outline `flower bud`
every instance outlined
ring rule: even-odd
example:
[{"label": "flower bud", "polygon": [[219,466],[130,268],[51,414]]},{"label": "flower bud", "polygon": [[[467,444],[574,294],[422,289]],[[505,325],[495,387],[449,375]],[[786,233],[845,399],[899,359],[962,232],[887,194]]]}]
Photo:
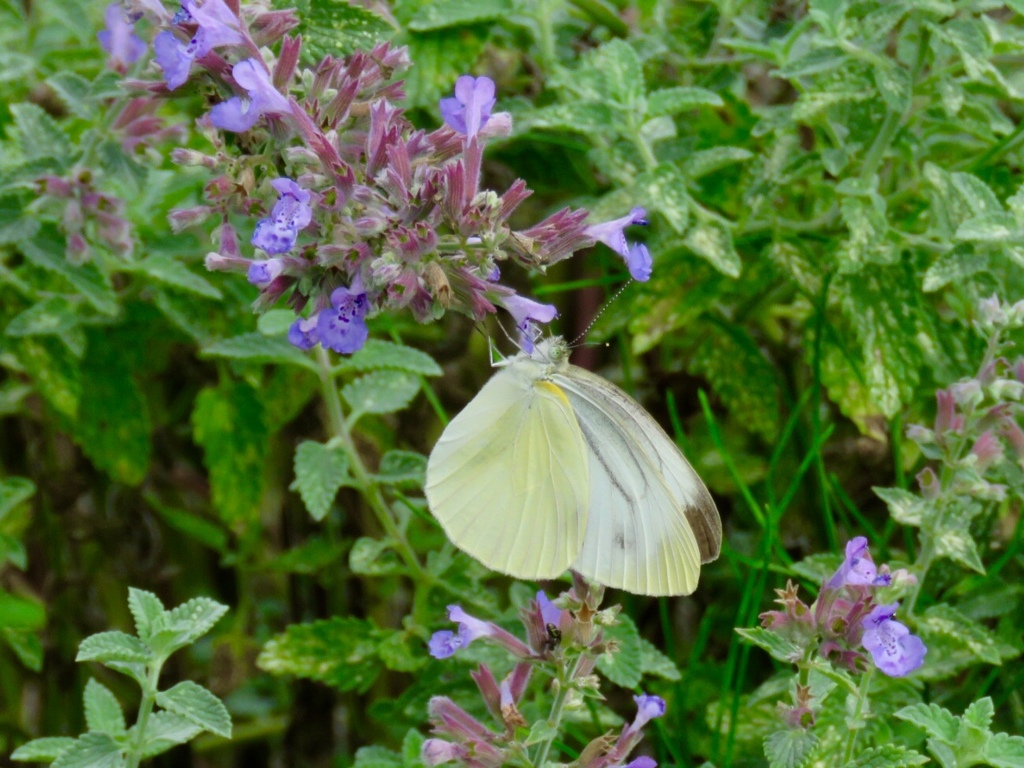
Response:
[{"label": "flower bud", "polygon": [[997,400],[1008,401],[1019,401],[1024,393],[1024,383],[1011,379],[1005,379],[1001,378],[993,381],[989,388],[992,397]]},{"label": "flower bud", "polygon": [[935,472],[930,467],[926,467],[916,475],[922,494],[928,500],[933,500],[937,498],[941,492],[941,484]]}]

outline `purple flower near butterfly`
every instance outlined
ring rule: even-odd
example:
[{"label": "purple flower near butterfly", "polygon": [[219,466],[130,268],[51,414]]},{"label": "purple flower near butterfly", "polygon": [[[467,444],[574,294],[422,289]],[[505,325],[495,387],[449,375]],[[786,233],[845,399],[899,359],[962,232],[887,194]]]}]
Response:
[{"label": "purple flower near butterfly", "polygon": [[247,275],[248,280],[252,285],[263,286],[268,284],[278,277],[284,271],[284,260],[279,258],[255,261],[250,264]]},{"label": "purple flower near butterfly", "polygon": [[473,138],[488,121],[496,101],[494,81],[487,77],[474,77],[466,74],[456,81],[454,97],[440,99],[440,110],[445,123],[457,132]]},{"label": "purple flower near butterfly", "polygon": [[368,338],[369,332],[364,319],[369,309],[369,300],[360,280],[357,276],[350,288],[340,287],[332,292],[330,298],[331,306],[320,311],[317,317],[317,335],[321,344],[325,347],[339,353],[350,354],[362,348]]},{"label": "purple flower near butterfly", "polygon": [[155,57],[164,74],[168,89],[173,90],[181,86],[188,78],[192,64],[197,59],[206,55],[215,48],[243,43],[240,21],[223,0],[207,0],[200,6],[193,0],[186,0],[174,19],[176,23],[192,20],[197,24],[197,30],[188,43],[183,43],[170,31],[161,32],[154,40]]},{"label": "purple flower near butterfly", "polygon": [[652,273],[653,261],[647,246],[641,243],[628,243],[624,229],[628,226],[647,226],[646,210],[641,207],[634,207],[627,216],[586,227],[585,235],[606,245],[622,257],[633,279],[642,282],[649,280]]},{"label": "purple flower near butterfly", "polygon": [[304,351],[308,351],[314,347],[319,343],[318,326],[318,318],[315,316],[311,318],[299,318],[293,322],[289,329],[287,336],[288,341],[294,346]]},{"label": "purple flower near butterfly", "polygon": [[120,2],[114,2],[107,6],[105,14],[105,30],[99,32],[97,36],[102,48],[109,54],[109,65],[115,70],[123,73],[128,66],[136,61],[145,53],[148,45],[134,33],[134,23],[127,18],[125,10]]},{"label": "purple flower near butterfly", "polygon": [[519,342],[522,349],[528,353],[533,351],[536,339],[541,332],[534,323],[548,323],[558,315],[555,305],[543,304],[515,294],[500,297],[496,300],[512,315],[519,333]]},{"label": "purple flower near butterfly", "polygon": [[449,619],[458,623],[457,633],[445,629],[434,634],[428,644],[431,655],[439,659],[448,658],[477,639],[494,634],[494,628],[492,624],[475,618],[468,614],[458,605],[448,605]]},{"label": "purple flower near butterfly", "polygon": [[251,241],[253,245],[272,255],[286,253],[293,248],[299,232],[311,222],[312,211],[309,205],[310,193],[292,180],[282,177],[271,182],[272,187],[279,193],[279,197],[273,208],[269,217],[262,219],[258,222]]},{"label": "purple flower near butterfly", "polygon": [[290,105],[288,99],[278,91],[272,82],[269,74],[260,62],[251,58],[239,62],[232,68],[232,76],[236,83],[246,91],[249,99],[245,100],[237,96],[233,97],[211,109],[210,116],[211,123],[218,128],[234,132],[243,132],[251,129],[262,116],[268,114],[285,114],[290,112]]},{"label": "purple flower near butterfly", "polygon": [[862,623],[864,630],[862,642],[865,649],[870,653],[875,664],[881,671],[892,677],[902,677],[922,666],[927,649],[920,638],[911,634],[909,629],[894,618],[899,603],[875,606]]},{"label": "purple flower near butterfly", "polygon": [[847,585],[856,586],[885,586],[891,583],[891,574],[879,574],[870,554],[866,537],[860,536],[849,541],[846,546],[844,560],[840,567],[825,586],[832,588],[840,588]]}]

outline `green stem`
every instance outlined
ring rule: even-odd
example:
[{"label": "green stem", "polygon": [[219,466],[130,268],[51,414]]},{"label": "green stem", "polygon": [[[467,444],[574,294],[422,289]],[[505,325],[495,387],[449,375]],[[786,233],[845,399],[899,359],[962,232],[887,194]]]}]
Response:
[{"label": "green stem", "polygon": [[350,469],[362,494],[389,538],[393,541],[397,552],[418,583],[428,587],[436,583],[435,577],[423,568],[403,533],[394,520],[392,511],[384,498],[381,488],[366,467],[356,447],[345,420],[338,388],[333,380],[331,363],[327,351],[319,346],[318,353],[321,394],[327,409],[330,432],[341,444],[348,458]]},{"label": "green stem", "polygon": [[559,689],[555,696],[548,722],[556,733],[541,743],[538,749],[536,758],[533,763],[534,768],[543,768],[547,761],[552,746],[557,734],[557,730],[561,720],[570,689],[570,684],[578,670],[582,655],[577,657],[568,674],[558,678],[560,685]]},{"label": "green stem", "polygon": [[158,689],[158,681],[163,662],[163,658],[153,662],[149,669],[146,684],[143,689],[135,726],[135,734],[131,745],[126,754],[126,768],[137,768],[142,758],[148,721],[153,709]]},{"label": "green stem", "polygon": [[875,668],[871,666],[863,675],[857,694],[857,703],[853,716],[849,721],[849,731],[846,742],[842,764],[846,765],[851,761],[859,733],[863,728],[863,723],[860,722],[865,703],[868,699],[868,692],[872,676]]}]

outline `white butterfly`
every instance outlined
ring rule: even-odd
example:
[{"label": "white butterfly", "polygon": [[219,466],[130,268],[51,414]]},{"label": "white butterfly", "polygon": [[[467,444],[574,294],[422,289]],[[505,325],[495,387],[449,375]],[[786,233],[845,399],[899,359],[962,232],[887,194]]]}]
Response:
[{"label": "white butterfly", "polygon": [[721,547],[721,522],[713,499],[678,447],[646,411],[621,390],[593,373],[569,363],[567,343],[556,337],[541,341],[531,355],[523,352],[498,364],[502,367],[443,432],[428,461],[425,491],[430,508],[453,543],[492,569],[521,578],[554,579],[570,567],[598,583],[646,595],[688,595],[696,589],[701,563],[716,559]]}]

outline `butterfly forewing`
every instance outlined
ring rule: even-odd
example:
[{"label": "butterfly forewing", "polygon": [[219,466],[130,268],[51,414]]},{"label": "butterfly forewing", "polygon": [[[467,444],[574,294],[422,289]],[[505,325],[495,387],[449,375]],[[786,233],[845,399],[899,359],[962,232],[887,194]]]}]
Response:
[{"label": "butterfly forewing", "polygon": [[582,547],[589,500],[588,457],[582,434],[568,398],[556,385],[541,379],[539,366],[523,363],[509,366],[495,375],[444,431],[430,457],[427,469],[426,495],[432,511],[454,543],[490,568],[521,578],[554,578],[568,568]]},{"label": "butterfly forewing", "polygon": [[582,550],[572,567],[600,583],[638,593],[656,595],[690,594],[696,587],[701,563],[718,556],[722,527],[713,500],[679,449],[647,412],[622,391],[592,373],[570,365],[562,371],[551,374],[551,380],[565,390],[580,423],[590,462],[590,511]]}]

